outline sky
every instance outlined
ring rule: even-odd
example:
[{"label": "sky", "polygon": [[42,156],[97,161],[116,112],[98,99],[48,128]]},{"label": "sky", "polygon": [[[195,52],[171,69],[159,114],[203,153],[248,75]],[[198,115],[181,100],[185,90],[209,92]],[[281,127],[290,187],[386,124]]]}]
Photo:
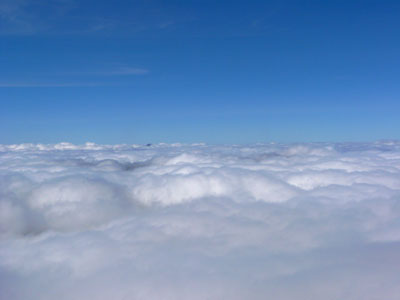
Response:
[{"label": "sky", "polygon": [[367,141],[400,138],[400,96],[400,3],[396,1],[149,1],[0,0],[0,144],[24,143],[93,142],[106,144],[121,143],[192,142],[227,143],[337,141]]}]

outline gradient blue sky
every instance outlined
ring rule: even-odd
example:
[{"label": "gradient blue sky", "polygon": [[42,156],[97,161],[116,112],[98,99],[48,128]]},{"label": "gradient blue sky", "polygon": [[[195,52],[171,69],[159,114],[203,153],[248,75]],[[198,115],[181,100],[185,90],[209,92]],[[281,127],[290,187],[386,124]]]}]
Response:
[{"label": "gradient blue sky", "polygon": [[0,143],[42,142],[51,143],[65,141],[80,143],[88,141],[103,143],[194,142],[224,143],[319,141],[353,141],[400,138],[400,1],[154,1],[0,0]]}]

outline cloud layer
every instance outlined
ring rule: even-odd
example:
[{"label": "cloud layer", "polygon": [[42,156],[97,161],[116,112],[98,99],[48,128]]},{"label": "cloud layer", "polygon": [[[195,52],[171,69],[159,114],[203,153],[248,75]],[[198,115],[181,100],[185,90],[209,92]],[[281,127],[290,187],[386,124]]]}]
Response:
[{"label": "cloud layer", "polygon": [[362,144],[272,144],[211,146],[203,145],[160,144],[147,147],[136,145],[75,145],[67,143],[52,145],[31,144],[0,145],[0,299],[111,299],[396,299],[400,293],[399,273],[400,261],[400,143],[388,141]]}]

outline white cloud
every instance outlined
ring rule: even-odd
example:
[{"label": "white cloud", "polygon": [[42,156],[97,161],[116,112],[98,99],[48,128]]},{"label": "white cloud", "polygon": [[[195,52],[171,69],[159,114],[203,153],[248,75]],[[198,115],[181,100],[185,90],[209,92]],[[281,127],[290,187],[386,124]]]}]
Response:
[{"label": "white cloud", "polygon": [[113,70],[102,72],[93,73],[93,75],[115,76],[119,76],[136,75],[141,75],[148,74],[149,72],[149,70],[141,68],[127,67],[123,67]]},{"label": "white cloud", "polygon": [[0,34],[30,34],[36,31],[35,27],[32,23],[32,16],[28,12],[26,8],[28,5],[27,1],[23,0],[2,0],[0,3],[0,24],[2,25],[0,30]]},{"label": "white cloud", "polygon": [[142,4],[135,5],[135,10],[132,10],[128,17],[124,17],[121,13],[117,14],[113,13],[114,6],[100,8],[94,11],[84,3],[74,0],[43,0],[39,1],[29,0],[0,0],[0,35],[55,35],[93,35],[110,34],[110,33],[126,35],[136,34],[153,30],[159,31],[169,27],[178,21],[171,20],[171,16],[162,14],[143,18],[143,15],[149,15],[149,11]]},{"label": "white cloud", "polygon": [[[119,85],[122,83],[117,83],[88,81],[76,80],[76,76],[88,76],[99,79],[99,77],[127,76],[142,75],[147,75],[150,71],[142,68],[124,67],[117,68],[105,71],[89,72],[63,73],[60,75],[66,75],[74,80],[54,82],[50,81],[10,81],[0,82],[0,88],[40,88],[47,87],[56,88],[77,87],[91,87],[113,85]],[[47,78],[50,74],[46,74]],[[54,73],[52,76],[54,77]]]},{"label": "white cloud", "polygon": [[56,87],[92,87],[104,85],[104,83],[100,83],[82,82],[78,83],[60,82],[56,83],[52,82],[0,82],[0,88],[29,88]]},{"label": "white cloud", "polygon": [[68,143],[49,145],[38,144],[0,145],[0,299],[81,299],[90,297],[98,299],[312,299],[396,299],[400,293],[398,271],[400,259],[400,142],[378,142],[367,144],[302,144],[296,145],[264,144],[245,146],[170,145],[160,144],[147,147],[136,145],[75,145]]}]

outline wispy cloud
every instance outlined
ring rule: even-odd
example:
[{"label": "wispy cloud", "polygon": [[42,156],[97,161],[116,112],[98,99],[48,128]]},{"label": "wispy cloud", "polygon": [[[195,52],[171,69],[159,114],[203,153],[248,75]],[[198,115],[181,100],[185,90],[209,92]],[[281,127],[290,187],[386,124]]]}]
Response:
[{"label": "wispy cloud", "polygon": [[0,0],[0,35],[19,35],[52,34],[83,35],[92,34],[129,34],[164,29],[175,23],[170,16],[155,16],[151,18],[143,18],[144,14],[149,13],[145,6],[138,4],[137,9],[133,15],[125,16],[119,13],[117,17],[109,12],[111,8],[104,8],[94,12],[90,9],[90,5],[74,0],[44,0],[40,1],[28,0]]},{"label": "wispy cloud", "polygon": [[145,75],[150,73],[150,70],[145,68],[134,67],[122,65],[117,65],[117,67],[105,68],[94,68],[90,69],[88,66],[89,71],[70,71],[58,73],[52,75],[60,76],[64,76],[79,77],[83,76],[102,77],[125,76]]},{"label": "wispy cloud", "polygon": [[94,25],[90,15],[79,16],[79,14],[75,16],[69,13],[73,10],[79,8],[78,3],[74,0],[44,0],[40,1],[24,0],[0,0],[0,35],[23,35],[57,33],[69,34],[88,33],[96,31],[103,31],[109,29],[114,20],[103,21],[98,24],[97,20]]},{"label": "wispy cloud", "polygon": [[[101,86],[120,85],[121,81],[117,83],[113,82],[101,82],[100,77],[128,76],[145,75],[151,72],[147,69],[130,67],[122,67],[99,71],[75,72],[51,73],[40,73],[41,81],[31,81],[30,77],[20,80],[9,80],[0,82],[0,88],[22,88],[45,87],[90,87]],[[87,81],[78,80],[78,78],[82,79],[82,77],[85,77]],[[58,80],[54,81],[56,77]],[[94,80],[92,82],[89,78]]]},{"label": "wispy cloud", "polygon": [[58,83],[40,82],[0,82],[0,88],[31,88],[52,87],[92,87],[106,85],[103,83],[96,83],[86,82],[74,83],[62,82]]},{"label": "wispy cloud", "polygon": [[105,71],[103,71],[86,73],[86,74],[102,76],[114,76],[133,75],[144,75],[149,73],[149,69],[130,67],[121,67],[113,70]]},{"label": "wispy cloud", "polygon": [[36,31],[36,26],[39,24],[34,25],[33,18],[26,8],[28,6],[28,2],[25,0],[2,0],[0,3],[0,34],[13,34],[32,33]]}]

